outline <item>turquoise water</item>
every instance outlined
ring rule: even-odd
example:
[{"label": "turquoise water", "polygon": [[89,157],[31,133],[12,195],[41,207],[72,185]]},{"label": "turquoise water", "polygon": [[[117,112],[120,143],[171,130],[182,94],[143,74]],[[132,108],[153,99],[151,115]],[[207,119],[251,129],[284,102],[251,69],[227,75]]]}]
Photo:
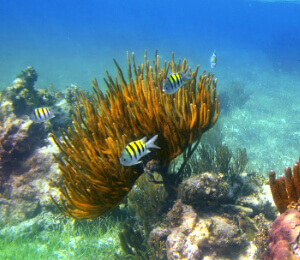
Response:
[{"label": "turquoise water", "polygon": [[[91,80],[96,76],[104,89],[103,78],[107,69],[111,75],[117,75],[112,58],[116,59],[123,70],[127,69],[126,51],[134,52],[137,65],[144,62],[144,51],[148,49],[148,59],[151,61],[156,49],[162,60],[171,60],[172,51],[175,53],[175,60],[186,58],[193,70],[199,63],[201,72],[205,70],[214,73],[218,81],[217,90],[221,95],[221,113],[217,124],[223,144],[228,145],[232,151],[238,148],[246,148],[249,159],[247,171],[252,171],[266,175],[271,168],[281,175],[285,166],[292,166],[299,157],[300,137],[300,108],[298,97],[300,86],[300,1],[253,1],[239,0],[167,1],[154,0],[150,1],[98,1],[94,0],[84,1],[16,1],[2,0],[0,6],[0,90],[10,86],[18,73],[29,66],[33,66],[39,75],[35,87],[40,89],[49,88],[52,84],[56,90],[62,90],[74,83],[86,91],[91,91]],[[90,223],[91,229],[106,226],[109,232],[103,232],[96,235],[59,225],[52,228],[53,223],[49,223],[50,237],[51,243],[47,242],[48,237],[38,231],[31,232],[29,238],[0,241],[7,249],[7,253],[0,251],[0,258],[12,259],[26,259],[25,255],[39,259],[79,259],[89,244],[93,249],[91,254],[96,254],[100,250],[104,254],[98,259],[105,259],[106,250],[121,253],[118,237],[119,222],[109,218],[106,224]],[[237,103],[240,97],[233,90],[237,86],[250,95],[242,104]],[[226,111],[225,104],[222,99],[226,93],[236,102],[233,109]],[[215,49],[218,59],[216,68],[210,69],[210,58]],[[62,242],[58,245],[55,240],[56,234],[62,234]],[[23,245],[20,250],[23,254],[19,257],[15,251],[19,244]],[[79,243],[73,243],[77,236]],[[52,151],[48,151],[50,157]]]}]

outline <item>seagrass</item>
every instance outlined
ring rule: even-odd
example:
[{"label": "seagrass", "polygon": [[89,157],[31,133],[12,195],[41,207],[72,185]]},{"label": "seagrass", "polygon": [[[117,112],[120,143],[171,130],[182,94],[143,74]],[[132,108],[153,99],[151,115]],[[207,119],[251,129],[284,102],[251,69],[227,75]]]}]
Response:
[{"label": "seagrass", "polygon": [[[172,73],[189,70],[187,60],[180,61],[175,63],[173,54],[171,63],[164,62],[163,67],[160,67],[159,57],[156,52],[152,67],[150,66],[145,51],[144,64],[136,67],[133,53],[131,61],[127,52],[128,63],[127,82],[121,69],[115,60],[118,76],[114,78],[106,71],[107,76],[105,80],[106,90],[102,92],[97,80],[93,80],[93,88],[94,92],[91,100],[81,93],[77,103],[74,107],[75,113],[72,124],[66,131],[61,130],[61,139],[53,133],[53,138],[62,154],[56,156],[61,170],[62,182],[58,184],[62,196],[61,201],[62,207],[53,199],[56,205],[69,216],[80,219],[96,217],[104,214],[120,203],[130,190],[143,171],[142,164],[129,167],[122,166],[119,162],[119,157],[126,143],[146,137],[150,138],[157,134],[159,139],[155,142],[162,149],[153,151],[146,157],[156,159],[166,170],[172,159],[184,152],[184,158],[186,162],[193,152],[192,144],[198,144],[203,133],[214,125],[220,112],[220,106],[216,88],[217,80],[213,80],[213,75],[204,73],[197,78],[199,66],[190,74],[192,78],[178,91],[172,95],[163,94],[161,89],[170,69]],[[162,173],[163,178],[169,177]]]}]

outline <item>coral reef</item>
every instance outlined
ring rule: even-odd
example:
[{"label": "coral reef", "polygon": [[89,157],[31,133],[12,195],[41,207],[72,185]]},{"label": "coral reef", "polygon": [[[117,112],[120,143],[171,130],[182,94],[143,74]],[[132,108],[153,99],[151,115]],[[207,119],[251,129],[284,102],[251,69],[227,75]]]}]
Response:
[{"label": "coral reef", "polygon": [[227,199],[228,185],[224,179],[219,175],[212,173],[204,172],[206,173],[198,174],[183,181],[179,187],[178,198],[182,200],[183,203],[188,203],[188,205],[191,205],[197,210],[203,209],[205,207],[216,207],[217,204],[224,203]]},{"label": "coral reef", "polygon": [[58,173],[58,167],[53,158],[52,154],[56,149],[55,145],[49,137],[49,140],[45,140],[45,146],[36,148],[31,155],[22,161],[17,165],[11,166],[12,171],[7,175],[2,187],[2,193],[0,197],[0,227],[1,227],[7,224],[11,226],[30,219],[39,219],[40,215],[50,211],[58,213],[49,196],[51,194],[57,194],[58,192],[52,185],[51,187],[50,179],[57,179]]},{"label": "coral reef", "polygon": [[[266,247],[266,242],[268,237],[269,225],[269,221],[264,218],[265,214],[274,219],[275,217],[275,207],[270,204],[272,199],[263,176],[259,176],[244,173],[240,174],[240,185],[245,187],[234,190],[223,175],[205,172],[205,173],[195,175],[186,179],[179,185],[178,198],[172,208],[166,215],[161,215],[161,219],[154,220],[151,224],[149,238],[144,228],[138,229],[142,232],[144,244],[147,248],[144,252],[151,252],[151,255],[159,255],[161,259],[203,259],[207,256],[207,259],[256,259]],[[136,223],[142,223],[143,219],[138,218]],[[149,254],[147,258],[141,259],[152,259]]]},{"label": "coral reef", "polygon": [[[31,67],[29,67],[21,72],[13,82],[12,86],[9,87],[2,91],[0,95],[1,104],[0,109],[0,165],[0,194],[5,191],[4,185],[12,174],[17,174],[18,170],[35,149],[37,147],[45,145],[44,139],[47,137],[47,133],[42,125],[32,123],[29,118],[19,117],[21,115],[29,115],[32,108],[38,105],[36,102],[41,103],[37,100],[43,100],[44,94],[48,91],[38,90],[34,89],[34,83],[37,79],[37,72]],[[51,98],[51,104],[53,103],[53,99]]]},{"label": "coral reef", "polygon": [[[201,173],[207,171],[212,173],[205,173],[201,178],[201,175],[197,175],[189,180],[187,180],[196,186],[186,190],[189,193],[201,186],[202,180],[203,179],[203,183],[210,183],[211,186],[208,185],[208,190],[202,189],[202,192],[206,192],[209,194],[213,191],[217,191],[217,193],[222,194],[222,198],[216,199],[211,197],[211,199],[217,201],[222,199],[218,202],[223,203],[225,198],[226,203],[235,203],[241,205],[250,205],[256,209],[254,213],[265,212],[261,207],[266,207],[271,210],[265,213],[270,217],[275,214],[270,203],[265,197],[266,190],[261,186],[265,183],[265,179],[261,174],[253,173],[245,173],[244,171],[248,161],[246,150],[238,149],[237,148],[235,156],[226,145],[217,146],[216,148],[205,145],[200,145],[189,161],[188,164],[191,168],[186,167],[187,172],[186,176],[191,176],[193,174]],[[206,202],[207,197],[201,195]],[[198,182],[194,182],[193,178],[198,179]],[[211,181],[205,180],[206,176]],[[252,195],[256,192],[256,196]]]},{"label": "coral reef", "polygon": [[[39,145],[44,142],[43,139],[47,136],[41,132],[41,125],[33,124],[29,121],[24,123],[24,120],[16,118],[13,113],[8,112],[9,116],[5,118],[1,125],[0,132],[0,193],[3,193],[4,189],[3,185],[9,178],[10,174],[16,174],[15,170],[20,167],[24,161],[37,145]],[[10,109],[10,104],[3,102],[0,108],[0,113]]]},{"label": "coral reef", "polygon": [[228,258],[233,259],[242,254],[241,251],[246,249],[249,245],[245,235],[238,227],[238,223],[228,216],[216,215],[212,213],[208,213],[200,216],[195,212],[191,206],[182,203],[181,200],[177,200],[172,209],[168,214],[167,219],[167,226],[163,229],[166,231],[162,231],[162,227],[157,227],[151,231],[149,240],[153,242],[158,239],[166,239],[166,254],[168,259],[202,259],[206,256],[216,259]]},{"label": "coral reef", "polygon": [[[161,149],[148,155],[156,158],[160,165],[159,173],[162,175],[164,186],[170,196],[176,195],[176,188],[182,179],[181,171],[194,151],[193,143],[198,144],[203,133],[214,125],[220,112],[220,107],[216,90],[216,80],[213,80],[213,75],[203,73],[197,82],[198,67],[192,74],[192,78],[186,85],[173,95],[162,94],[161,87],[170,67],[172,72],[184,71],[188,69],[187,60],[176,64],[172,55],[172,64],[165,62],[164,67],[160,68],[159,57],[156,52],[153,67],[149,66],[145,52],[145,64],[136,68],[133,54],[132,64],[128,55],[128,81],[125,81],[123,74],[117,63],[118,79],[113,80],[108,73],[105,82],[107,86],[106,95],[101,91],[96,80],[93,81],[94,94],[91,102],[81,92],[80,99],[83,104],[83,110],[77,105],[73,122],[73,128],[69,126],[68,131],[61,131],[62,141],[54,133],[53,137],[63,156],[56,156],[62,172],[63,183],[58,185],[67,204],[61,199],[63,210],[67,215],[80,219],[95,217],[104,214],[120,203],[130,190],[137,179],[143,172],[141,165],[126,167],[120,165],[119,158],[122,150],[129,141],[136,140],[145,136],[159,135],[157,143]],[[166,173],[171,160],[183,153],[183,163],[177,175],[171,177]]]},{"label": "coral reef", "polygon": [[[0,166],[0,227],[16,225],[23,221],[27,221],[33,225],[35,220],[41,215],[57,211],[50,198],[50,194],[54,195],[58,193],[57,189],[51,186],[51,179],[58,180],[58,167],[52,155],[53,152],[58,152],[57,148],[52,139],[48,137],[49,132],[70,123],[72,119],[71,114],[73,111],[72,107],[74,100],[70,100],[65,98],[74,95],[74,91],[78,92],[75,87],[68,87],[63,92],[51,93],[47,90],[37,89],[33,86],[37,79],[37,73],[31,66],[20,73],[14,81],[12,85],[3,90],[0,95]],[[28,116],[31,112],[31,108],[35,108],[41,105],[54,105],[59,113],[49,122],[38,124],[31,121]]]},{"label": "coral reef", "polygon": [[300,160],[293,166],[293,175],[290,167],[286,167],[284,171],[285,172],[285,176],[280,177],[276,179],[275,171],[269,171],[269,182],[274,202],[279,212],[283,213],[292,202],[297,202],[300,198],[300,169],[299,164]]},{"label": "coral reef", "polygon": [[37,80],[38,76],[37,72],[32,67],[28,67],[20,73],[12,83],[12,85],[3,91],[3,96],[4,95],[6,99],[12,102],[14,114],[18,117],[24,115],[29,115],[34,108],[42,106],[53,106],[56,100],[54,96],[46,89],[35,89],[34,84]]},{"label": "coral reef", "polygon": [[276,211],[274,207],[271,203],[272,199],[263,176],[261,176],[261,181],[258,183],[258,176],[250,174],[244,173],[240,175],[240,179],[233,185],[230,184],[223,174],[219,174],[206,172],[204,173],[195,175],[183,181],[179,187],[178,198],[182,200],[183,203],[190,205],[198,212],[208,211],[223,212],[227,212],[238,211],[238,212],[252,217],[261,213],[265,214],[269,218],[274,219],[276,215]]}]

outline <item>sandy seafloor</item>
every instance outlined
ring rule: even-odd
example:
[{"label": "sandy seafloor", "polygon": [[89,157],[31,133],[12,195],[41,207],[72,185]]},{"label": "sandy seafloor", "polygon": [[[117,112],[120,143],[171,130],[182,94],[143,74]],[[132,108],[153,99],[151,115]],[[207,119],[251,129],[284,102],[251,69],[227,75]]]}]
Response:
[{"label": "sandy seafloor", "polygon": [[246,148],[249,157],[248,170],[264,173],[266,176],[269,170],[274,170],[279,174],[283,174],[284,167],[293,165],[299,159],[300,129],[300,117],[299,119],[300,106],[296,96],[300,86],[300,77],[299,73],[300,61],[290,61],[295,65],[289,64],[288,69],[286,67],[287,60],[283,58],[278,60],[270,58],[266,53],[259,51],[251,51],[244,55],[239,56],[240,65],[236,60],[231,61],[232,65],[224,66],[218,71],[219,79],[218,83],[219,90],[226,89],[231,86],[230,81],[235,81],[244,83],[245,91],[253,92],[249,100],[241,109],[235,109],[229,114],[224,116],[220,115],[220,120],[223,136],[223,142],[233,149],[238,148]]}]

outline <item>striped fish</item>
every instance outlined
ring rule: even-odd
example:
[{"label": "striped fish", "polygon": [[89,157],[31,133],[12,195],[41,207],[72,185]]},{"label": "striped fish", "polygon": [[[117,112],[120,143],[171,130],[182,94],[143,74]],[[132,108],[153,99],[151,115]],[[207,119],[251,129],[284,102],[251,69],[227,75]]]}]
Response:
[{"label": "striped fish", "polygon": [[43,108],[38,108],[34,109],[32,113],[31,113],[29,117],[33,122],[38,123],[44,122],[51,119],[51,118],[55,117],[55,111],[50,109],[46,107],[41,107]]},{"label": "striped fish", "polygon": [[123,149],[120,160],[120,164],[124,165],[125,166],[129,166],[141,163],[140,158],[146,155],[151,152],[148,148],[153,148],[160,149],[160,147],[156,146],[154,143],[159,135],[156,135],[153,137],[147,142],[147,137],[144,137],[143,139],[136,141],[131,142]]},{"label": "striped fish", "polygon": [[167,94],[172,94],[178,91],[186,82],[186,80],[190,79],[192,78],[188,75],[189,73],[188,69],[185,74],[184,71],[177,73],[172,74],[168,77],[166,79],[162,88],[162,92],[166,93]]}]

